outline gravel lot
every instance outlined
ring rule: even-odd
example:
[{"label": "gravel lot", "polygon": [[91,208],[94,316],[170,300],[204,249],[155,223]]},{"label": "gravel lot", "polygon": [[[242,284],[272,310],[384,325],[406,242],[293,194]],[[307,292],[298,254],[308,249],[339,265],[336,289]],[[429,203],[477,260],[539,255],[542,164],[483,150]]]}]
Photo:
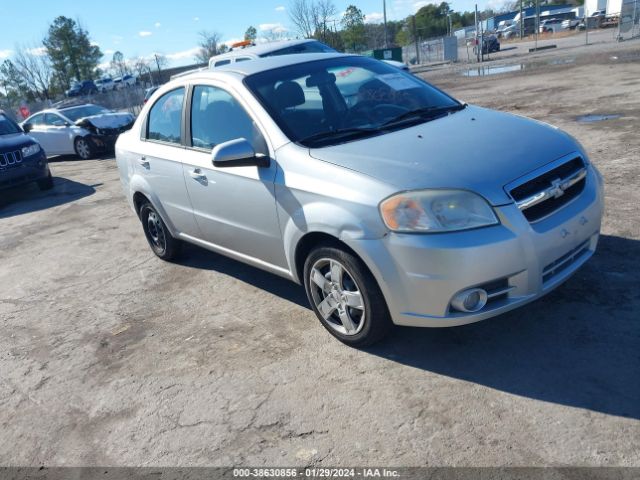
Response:
[{"label": "gravel lot", "polygon": [[[477,324],[445,330],[398,329],[388,341],[365,352],[347,348],[326,333],[307,306],[303,289],[277,277],[194,247],[175,265],[158,260],[147,247],[140,225],[125,203],[113,158],[85,161],[64,158],[54,159],[55,190],[42,194],[35,188],[1,194],[0,223],[0,433],[0,465],[383,465],[394,466],[445,465],[486,466],[640,465],[640,193],[640,43],[622,44],[536,56],[521,72],[470,79],[460,74],[465,65],[428,72],[425,78],[469,102],[533,117],[565,128],[583,143],[606,178],[607,211],[598,254],[562,288],[523,309]],[[576,123],[576,116],[591,113],[620,114],[621,118],[592,124]],[[569,62],[551,65],[550,58]]]}]

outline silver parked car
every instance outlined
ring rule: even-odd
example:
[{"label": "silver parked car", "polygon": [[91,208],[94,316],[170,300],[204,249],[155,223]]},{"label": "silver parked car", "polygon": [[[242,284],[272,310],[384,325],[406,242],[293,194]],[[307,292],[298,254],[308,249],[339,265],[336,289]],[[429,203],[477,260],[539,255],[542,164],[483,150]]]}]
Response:
[{"label": "silver parked car", "polygon": [[100,106],[91,104],[84,104],[43,110],[30,116],[21,124],[22,128],[40,143],[48,155],[56,155],[75,154],[82,159],[90,159],[99,152],[113,149],[117,136],[131,127],[135,119],[133,115],[127,112],[114,112]]},{"label": "silver parked car", "polygon": [[363,57],[327,53],[283,56],[240,63],[180,78],[161,87],[145,106],[132,129],[118,137],[116,155],[124,191],[156,256],[169,260],[175,255],[184,240],[304,284],[313,311],[329,332],[348,345],[363,346],[381,338],[392,324],[431,327],[456,326],[492,317],[537,299],[563,282],[594,254],[603,210],[602,179],[581,146],[571,136],[545,123],[461,103],[421,80],[384,63]]}]

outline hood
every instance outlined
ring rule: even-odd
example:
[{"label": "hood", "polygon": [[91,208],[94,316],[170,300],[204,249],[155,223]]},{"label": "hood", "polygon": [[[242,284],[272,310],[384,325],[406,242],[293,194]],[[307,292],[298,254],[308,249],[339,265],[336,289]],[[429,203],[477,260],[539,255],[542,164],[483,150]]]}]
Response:
[{"label": "hood", "polygon": [[390,133],[334,146],[309,150],[312,157],[363,173],[394,186],[400,191],[427,188],[448,188],[469,190],[480,194],[495,206],[513,202],[503,189],[504,185],[546,164],[580,149],[579,145],[568,135],[552,126],[522,117],[473,106],[469,106],[463,110],[429,122]]},{"label": "hood", "polygon": [[75,124],[82,127],[86,127],[88,124],[100,129],[119,129],[127,126],[131,127],[135,119],[133,115],[127,112],[112,112],[80,118]]},{"label": "hood", "polygon": [[14,134],[0,135],[0,150],[3,154],[7,150],[11,150],[20,148],[37,142],[31,137],[23,133],[16,133]]}]

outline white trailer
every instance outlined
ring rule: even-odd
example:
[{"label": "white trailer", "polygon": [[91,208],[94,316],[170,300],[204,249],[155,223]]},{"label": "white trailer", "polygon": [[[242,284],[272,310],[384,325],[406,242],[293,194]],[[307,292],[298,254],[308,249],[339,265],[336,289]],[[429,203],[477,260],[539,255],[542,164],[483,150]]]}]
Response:
[{"label": "white trailer", "polygon": [[606,10],[606,14],[607,16],[612,15],[617,15],[621,12],[622,8],[622,0],[607,0]]}]

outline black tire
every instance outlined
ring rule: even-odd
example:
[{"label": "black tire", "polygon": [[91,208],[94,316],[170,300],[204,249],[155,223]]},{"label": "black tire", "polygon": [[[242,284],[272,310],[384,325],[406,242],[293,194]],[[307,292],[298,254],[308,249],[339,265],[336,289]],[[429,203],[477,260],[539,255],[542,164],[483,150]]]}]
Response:
[{"label": "black tire", "polygon": [[[323,326],[336,338],[347,345],[358,348],[369,346],[383,338],[393,325],[382,293],[376,281],[362,261],[351,253],[337,246],[329,245],[323,245],[313,250],[307,257],[304,267],[304,284],[308,299],[313,310]],[[329,293],[328,289],[321,288],[316,281],[311,280],[312,271],[316,266],[316,271],[322,274],[327,282],[334,284],[333,273],[325,273],[321,266],[327,261],[335,261],[344,269],[344,273],[339,282],[342,292],[359,295],[363,309],[359,319],[360,308],[352,308],[344,304],[334,310],[325,318],[320,312],[316,304],[337,298],[340,294]],[[350,335],[338,330],[342,323],[344,331],[348,330],[340,318],[346,313],[355,328]]]},{"label": "black tire", "polygon": [[77,156],[84,160],[92,159],[95,154],[95,149],[91,140],[85,137],[77,137],[74,141],[74,150]]},{"label": "black tire", "polygon": [[166,261],[169,261],[176,257],[179,252],[181,246],[181,242],[172,236],[158,212],[151,203],[145,202],[140,209],[140,218],[145,236],[153,252],[160,258]]},{"label": "black tire", "polygon": [[38,188],[42,191],[51,190],[54,186],[52,176],[50,171],[48,175],[46,178],[37,181]]}]

